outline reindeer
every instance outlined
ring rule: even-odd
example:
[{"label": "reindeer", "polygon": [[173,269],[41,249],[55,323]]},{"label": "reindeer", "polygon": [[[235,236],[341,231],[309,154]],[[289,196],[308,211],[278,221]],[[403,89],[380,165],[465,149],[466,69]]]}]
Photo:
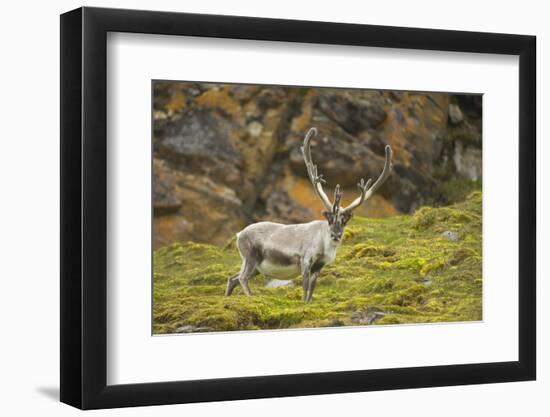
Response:
[{"label": "reindeer", "polygon": [[271,278],[289,278],[302,274],[303,301],[312,302],[317,279],[322,268],[334,261],[346,225],[352,217],[352,212],[373,195],[389,176],[392,168],[392,150],[388,144],[385,148],[385,162],[383,171],[371,188],[372,179],[365,182],[362,178],[357,185],[361,194],[346,208],[340,207],[342,195],[339,184],[335,187],[333,204],[323,189],[325,182],[322,174],[319,174],[311,156],[310,141],[317,133],[316,128],[311,128],[305,137],[301,149],[313,189],[326,210],[322,212],[326,220],[316,220],[308,223],[287,225],[271,222],[259,222],[248,226],[237,234],[236,244],[242,259],[241,271],[228,279],[225,296],[230,296],[238,282],[247,296],[252,296],[247,280],[259,273]]}]

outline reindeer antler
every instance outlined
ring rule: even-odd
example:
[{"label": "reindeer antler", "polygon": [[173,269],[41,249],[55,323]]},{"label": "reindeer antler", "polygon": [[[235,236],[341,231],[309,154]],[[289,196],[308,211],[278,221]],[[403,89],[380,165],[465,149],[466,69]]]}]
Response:
[{"label": "reindeer antler", "polygon": [[312,127],[306,135],[301,149],[307,169],[310,180],[312,182],[315,193],[319,197],[326,209],[326,210],[331,211],[333,206],[323,189],[323,184],[327,182],[324,179],[322,174],[318,174],[317,166],[313,162],[311,155],[310,142],[312,138],[317,134],[317,129]]},{"label": "reindeer antler", "polygon": [[353,210],[361,205],[365,200],[369,199],[380,186],[386,181],[390,174],[392,169],[392,150],[390,146],[386,144],[385,151],[385,162],[383,170],[381,174],[375,183],[369,189],[372,179],[370,179],[365,183],[364,179],[361,179],[359,183],[357,184],[362,194],[354,200],[350,205],[341,211],[343,213]]},{"label": "reindeer antler", "polygon": [[335,188],[334,195],[334,199],[333,203],[332,212],[335,216],[339,213],[340,209],[340,205],[343,193],[340,190],[340,186],[338,183]]},{"label": "reindeer antler", "polygon": [[311,155],[310,142],[313,137],[317,134],[317,130],[312,127],[307,133],[301,150],[305,161],[309,177],[313,185],[315,193],[321,200],[327,211],[333,211],[335,215],[338,210],[341,213],[349,212],[360,206],[363,202],[370,198],[382,184],[386,181],[390,174],[392,169],[392,150],[390,146],[386,144],[385,151],[385,162],[383,171],[371,188],[372,179],[368,179],[365,183],[363,177],[357,185],[362,194],[354,200],[349,206],[343,209],[339,208],[342,194],[338,184],[335,190],[334,204],[332,204],[323,189],[323,184],[326,183],[322,174],[318,174],[317,166],[313,162]]}]

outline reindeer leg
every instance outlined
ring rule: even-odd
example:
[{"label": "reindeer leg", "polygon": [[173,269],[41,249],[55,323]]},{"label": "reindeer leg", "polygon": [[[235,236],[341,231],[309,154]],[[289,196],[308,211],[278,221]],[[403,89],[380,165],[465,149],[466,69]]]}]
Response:
[{"label": "reindeer leg", "polygon": [[310,262],[307,260],[302,260],[301,267],[302,274],[303,294],[302,300],[306,302],[308,298],[309,280],[310,282],[311,271]]},{"label": "reindeer leg", "polygon": [[258,273],[256,267],[260,261],[258,249],[254,247],[249,237],[245,235],[237,235],[237,247],[242,260],[241,269],[238,275],[229,279],[226,291],[226,295],[230,295],[237,282],[240,284],[244,292],[247,296],[251,296],[252,293],[248,285],[248,279]]},{"label": "reindeer leg", "polygon": [[308,296],[309,282],[309,273],[304,273],[302,277],[303,289],[303,296],[302,300],[305,301],[306,301]]},{"label": "reindeer leg", "polygon": [[230,296],[232,293],[234,289],[239,283],[239,278],[238,280],[239,274],[236,274],[228,279],[225,295],[226,296]]},{"label": "reindeer leg", "polygon": [[308,284],[308,296],[307,300],[308,302],[312,302],[313,300],[313,293],[316,285],[316,281],[319,274],[318,275],[318,272],[311,274]]},{"label": "reindeer leg", "polygon": [[248,285],[249,278],[255,275],[256,269],[256,261],[245,261],[241,270],[241,272],[238,277],[238,280],[244,292],[247,296],[251,296],[252,293]]}]

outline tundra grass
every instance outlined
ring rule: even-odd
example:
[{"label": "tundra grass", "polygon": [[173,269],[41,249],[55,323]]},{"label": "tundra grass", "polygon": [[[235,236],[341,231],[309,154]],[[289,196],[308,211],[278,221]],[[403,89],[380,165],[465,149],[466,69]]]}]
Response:
[{"label": "tundra grass", "polygon": [[[237,286],[231,297],[224,297],[227,279],[238,272],[241,262],[233,241],[222,247],[190,242],[172,244],[155,251],[154,259],[153,333],[160,334],[195,331],[223,331],[347,326],[475,321],[482,320],[482,265],[481,192],[474,192],[464,201],[448,207],[422,208],[414,214],[382,219],[354,217],[345,231],[344,239],[334,263],[324,268],[317,282],[313,303],[302,303],[301,277],[293,278],[293,286],[274,288],[264,288],[269,279],[258,274],[249,281],[253,296],[247,298]],[[454,232],[452,240],[441,234],[448,231]]]}]

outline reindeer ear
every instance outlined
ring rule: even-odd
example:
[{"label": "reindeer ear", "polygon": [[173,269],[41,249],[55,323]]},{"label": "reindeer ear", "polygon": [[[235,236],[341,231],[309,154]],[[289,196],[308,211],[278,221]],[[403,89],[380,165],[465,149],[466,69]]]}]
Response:
[{"label": "reindeer ear", "polygon": [[343,221],[345,225],[353,216],[353,213],[351,212],[345,212],[343,215]]},{"label": "reindeer ear", "polygon": [[333,217],[332,218],[332,213],[328,211],[324,211],[323,210],[322,215],[325,217],[329,223],[331,222]]}]

